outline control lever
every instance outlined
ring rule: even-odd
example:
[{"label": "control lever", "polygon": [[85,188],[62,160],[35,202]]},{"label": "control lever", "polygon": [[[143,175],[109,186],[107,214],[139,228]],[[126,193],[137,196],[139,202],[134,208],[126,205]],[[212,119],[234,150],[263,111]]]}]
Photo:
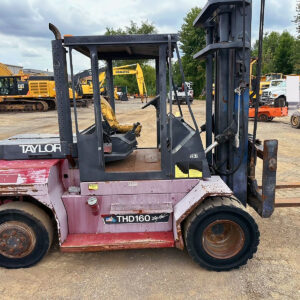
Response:
[{"label": "control lever", "polygon": [[224,143],[234,137],[235,137],[237,129],[236,128],[236,124],[233,120],[231,124],[227,129],[225,129],[223,133],[216,136],[215,139],[214,143],[213,143],[205,149],[205,154],[212,150],[213,149],[218,145]]},{"label": "control lever", "polygon": [[201,133],[206,131],[206,123],[204,123],[200,128],[200,135]]}]

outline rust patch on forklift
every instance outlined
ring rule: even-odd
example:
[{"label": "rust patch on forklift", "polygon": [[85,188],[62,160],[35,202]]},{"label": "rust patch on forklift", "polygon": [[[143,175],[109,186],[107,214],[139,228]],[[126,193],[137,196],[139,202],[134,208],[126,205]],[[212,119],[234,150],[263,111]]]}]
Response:
[{"label": "rust patch on forklift", "polygon": [[172,232],[134,232],[130,233],[116,233],[112,234],[110,233],[88,234],[69,234],[66,240],[61,246],[61,252],[84,252],[107,251],[111,250],[134,249],[155,248],[159,248],[174,247],[174,238]]},{"label": "rust patch on forklift", "polygon": [[23,194],[30,194],[31,192],[35,193],[39,192],[38,191],[34,185],[16,185],[18,186],[12,185],[0,185],[0,195],[9,195],[14,194],[18,195]]}]

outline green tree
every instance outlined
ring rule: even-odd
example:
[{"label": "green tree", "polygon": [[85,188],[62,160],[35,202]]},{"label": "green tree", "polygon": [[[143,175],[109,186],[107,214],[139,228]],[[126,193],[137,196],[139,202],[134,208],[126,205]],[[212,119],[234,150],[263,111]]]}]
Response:
[{"label": "green tree", "polygon": [[[115,35],[138,34],[153,34],[158,32],[154,24],[150,23],[146,20],[147,21],[142,21],[140,25],[139,25],[133,21],[130,21],[130,25],[125,27],[124,29],[120,28],[115,29],[113,28],[106,28],[105,35]],[[119,60],[113,62],[113,66],[118,66],[138,63],[140,64],[144,74],[145,82],[148,94],[151,95],[155,94],[155,69],[150,65],[148,60]],[[137,82],[134,75],[124,75],[120,76],[114,76],[114,86],[127,86],[128,91],[130,94],[137,93],[138,89]]]},{"label": "green tree", "polygon": [[[286,31],[282,32],[284,33],[273,32],[265,34],[263,40],[262,67],[262,74],[271,73],[282,73],[284,74],[299,73],[300,65],[300,50],[299,39],[294,38],[293,36]],[[252,50],[252,56],[257,58],[258,54],[258,40],[257,40]]]},{"label": "green tree", "polygon": [[293,73],[298,74],[300,74],[300,40],[299,38],[294,41],[293,53],[292,57],[294,70],[293,69]]},{"label": "green tree", "polygon": [[294,56],[293,53],[295,40],[293,36],[291,35],[286,31],[281,34],[281,35],[279,39],[278,44],[275,50],[274,57],[274,64],[275,72],[286,74],[290,74],[293,73],[294,66],[294,62],[293,60]]},{"label": "green tree", "polygon": [[[205,63],[194,59],[193,55],[203,48],[204,48],[206,44],[205,37],[205,33],[204,29],[200,28],[195,28],[192,23],[201,11],[200,7],[194,7],[189,11],[184,19],[184,22],[179,32],[180,43],[180,48],[183,54],[182,59],[183,68],[185,73],[186,81],[192,81],[193,83],[194,93],[196,97],[200,95],[203,88],[205,84]],[[179,72],[178,63],[174,63],[174,67],[176,83],[179,84]]]},{"label": "green tree", "polygon": [[114,29],[111,27],[107,27],[106,30],[105,35],[117,35],[136,34],[152,34],[157,33],[157,29],[156,29],[154,24],[153,23],[149,23],[148,20],[144,21],[142,21],[140,25],[131,20],[129,26],[125,26],[125,29],[120,28]]},{"label": "green tree", "polygon": [[[274,58],[276,49],[279,42],[280,36],[281,35],[277,32],[270,32],[272,33],[267,33],[264,35],[263,42],[263,47],[262,58],[263,56],[262,63],[262,74],[270,73],[275,72]],[[252,52],[252,56],[257,58],[258,54],[258,40],[257,40],[254,46]]]}]

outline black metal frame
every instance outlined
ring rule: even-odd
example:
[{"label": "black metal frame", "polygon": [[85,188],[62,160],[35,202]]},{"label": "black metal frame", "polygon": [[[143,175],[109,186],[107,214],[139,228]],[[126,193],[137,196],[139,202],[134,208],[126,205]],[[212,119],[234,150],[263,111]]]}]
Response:
[{"label": "black metal frame", "polygon": [[[71,117],[70,112],[67,108],[69,102],[66,97],[66,59],[61,56],[68,51],[69,55],[73,94],[75,94],[75,86],[73,73],[72,52],[77,51],[91,58],[91,70],[93,86],[95,118],[95,130],[89,134],[78,132],[76,101],[74,97],[74,108],[77,139],[76,143],[81,181],[120,180],[163,179],[175,178],[175,165],[179,166],[185,172],[191,167],[202,171],[204,177],[209,177],[210,173],[202,144],[198,127],[187,96],[187,102],[194,125],[194,129],[186,124],[182,118],[177,118],[172,115],[172,102],[168,112],[166,107],[167,93],[167,70],[169,70],[169,85],[171,94],[173,80],[171,59],[175,48],[178,56],[183,83],[184,76],[177,46],[178,37],[174,34],[160,34],[156,35],[101,36],[69,36],[61,40],[56,40],[52,42],[53,47],[54,71],[57,92],[59,123],[61,143],[67,145],[69,150],[74,147]],[[99,85],[98,59],[103,59],[107,61],[107,83],[111,107],[115,108],[113,93],[112,61],[119,59],[140,59],[155,59],[157,78],[156,82],[159,98],[152,104],[156,107],[157,123],[157,146],[161,154],[161,171],[129,172],[105,172],[105,163],[109,155],[104,153],[104,146]],[[125,159],[131,152],[124,153]],[[178,104],[181,112],[180,104]]]},{"label": "black metal frame", "polygon": [[[196,58],[206,60],[206,145],[218,145],[213,153],[207,153],[207,160],[217,174],[221,175],[224,180],[243,204],[249,203],[262,217],[270,217],[274,209],[275,196],[278,140],[265,141],[263,147],[256,144],[255,136],[248,139],[249,78],[250,68],[251,17],[251,0],[209,0],[194,22],[194,27],[202,26],[206,31],[206,47],[193,56]],[[263,160],[263,178],[261,190],[259,189],[255,176],[255,168],[257,156]],[[227,133],[236,133],[219,143],[220,137]],[[215,100],[212,95],[212,87],[215,81]],[[263,23],[263,6],[262,4],[261,19]],[[260,29],[261,40],[263,35]],[[215,142],[212,141],[215,136]]]}]

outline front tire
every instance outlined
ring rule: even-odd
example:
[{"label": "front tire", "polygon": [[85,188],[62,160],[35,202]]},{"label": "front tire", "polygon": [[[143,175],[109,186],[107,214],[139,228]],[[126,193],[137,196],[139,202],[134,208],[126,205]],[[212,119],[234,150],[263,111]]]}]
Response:
[{"label": "front tire", "polygon": [[39,262],[47,253],[51,245],[53,237],[53,229],[50,217],[40,208],[30,203],[24,202],[10,202],[0,206],[0,266],[2,267],[15,269],[16,268],[24,268],[29,267]]},{"label": "front tire", "polygon": [[275,99],[274,103],[274,107],[285,107],[286,105],[286,98],[283,96],[278,97],[280,98]]},{"label": "front tire", "polygon": [[245,264],[248,260],[252,258],[257,249],[259,242],[259,234],[258,227],[254,220],[248,213],[240,202],[234,198],[217,197],[215,198],[209,198],[202,203],[187,219],[184,226],[185,241],[187,250],[191,257],[201,266],[210,270],[221,271],[225,271],[237,268]]}]

